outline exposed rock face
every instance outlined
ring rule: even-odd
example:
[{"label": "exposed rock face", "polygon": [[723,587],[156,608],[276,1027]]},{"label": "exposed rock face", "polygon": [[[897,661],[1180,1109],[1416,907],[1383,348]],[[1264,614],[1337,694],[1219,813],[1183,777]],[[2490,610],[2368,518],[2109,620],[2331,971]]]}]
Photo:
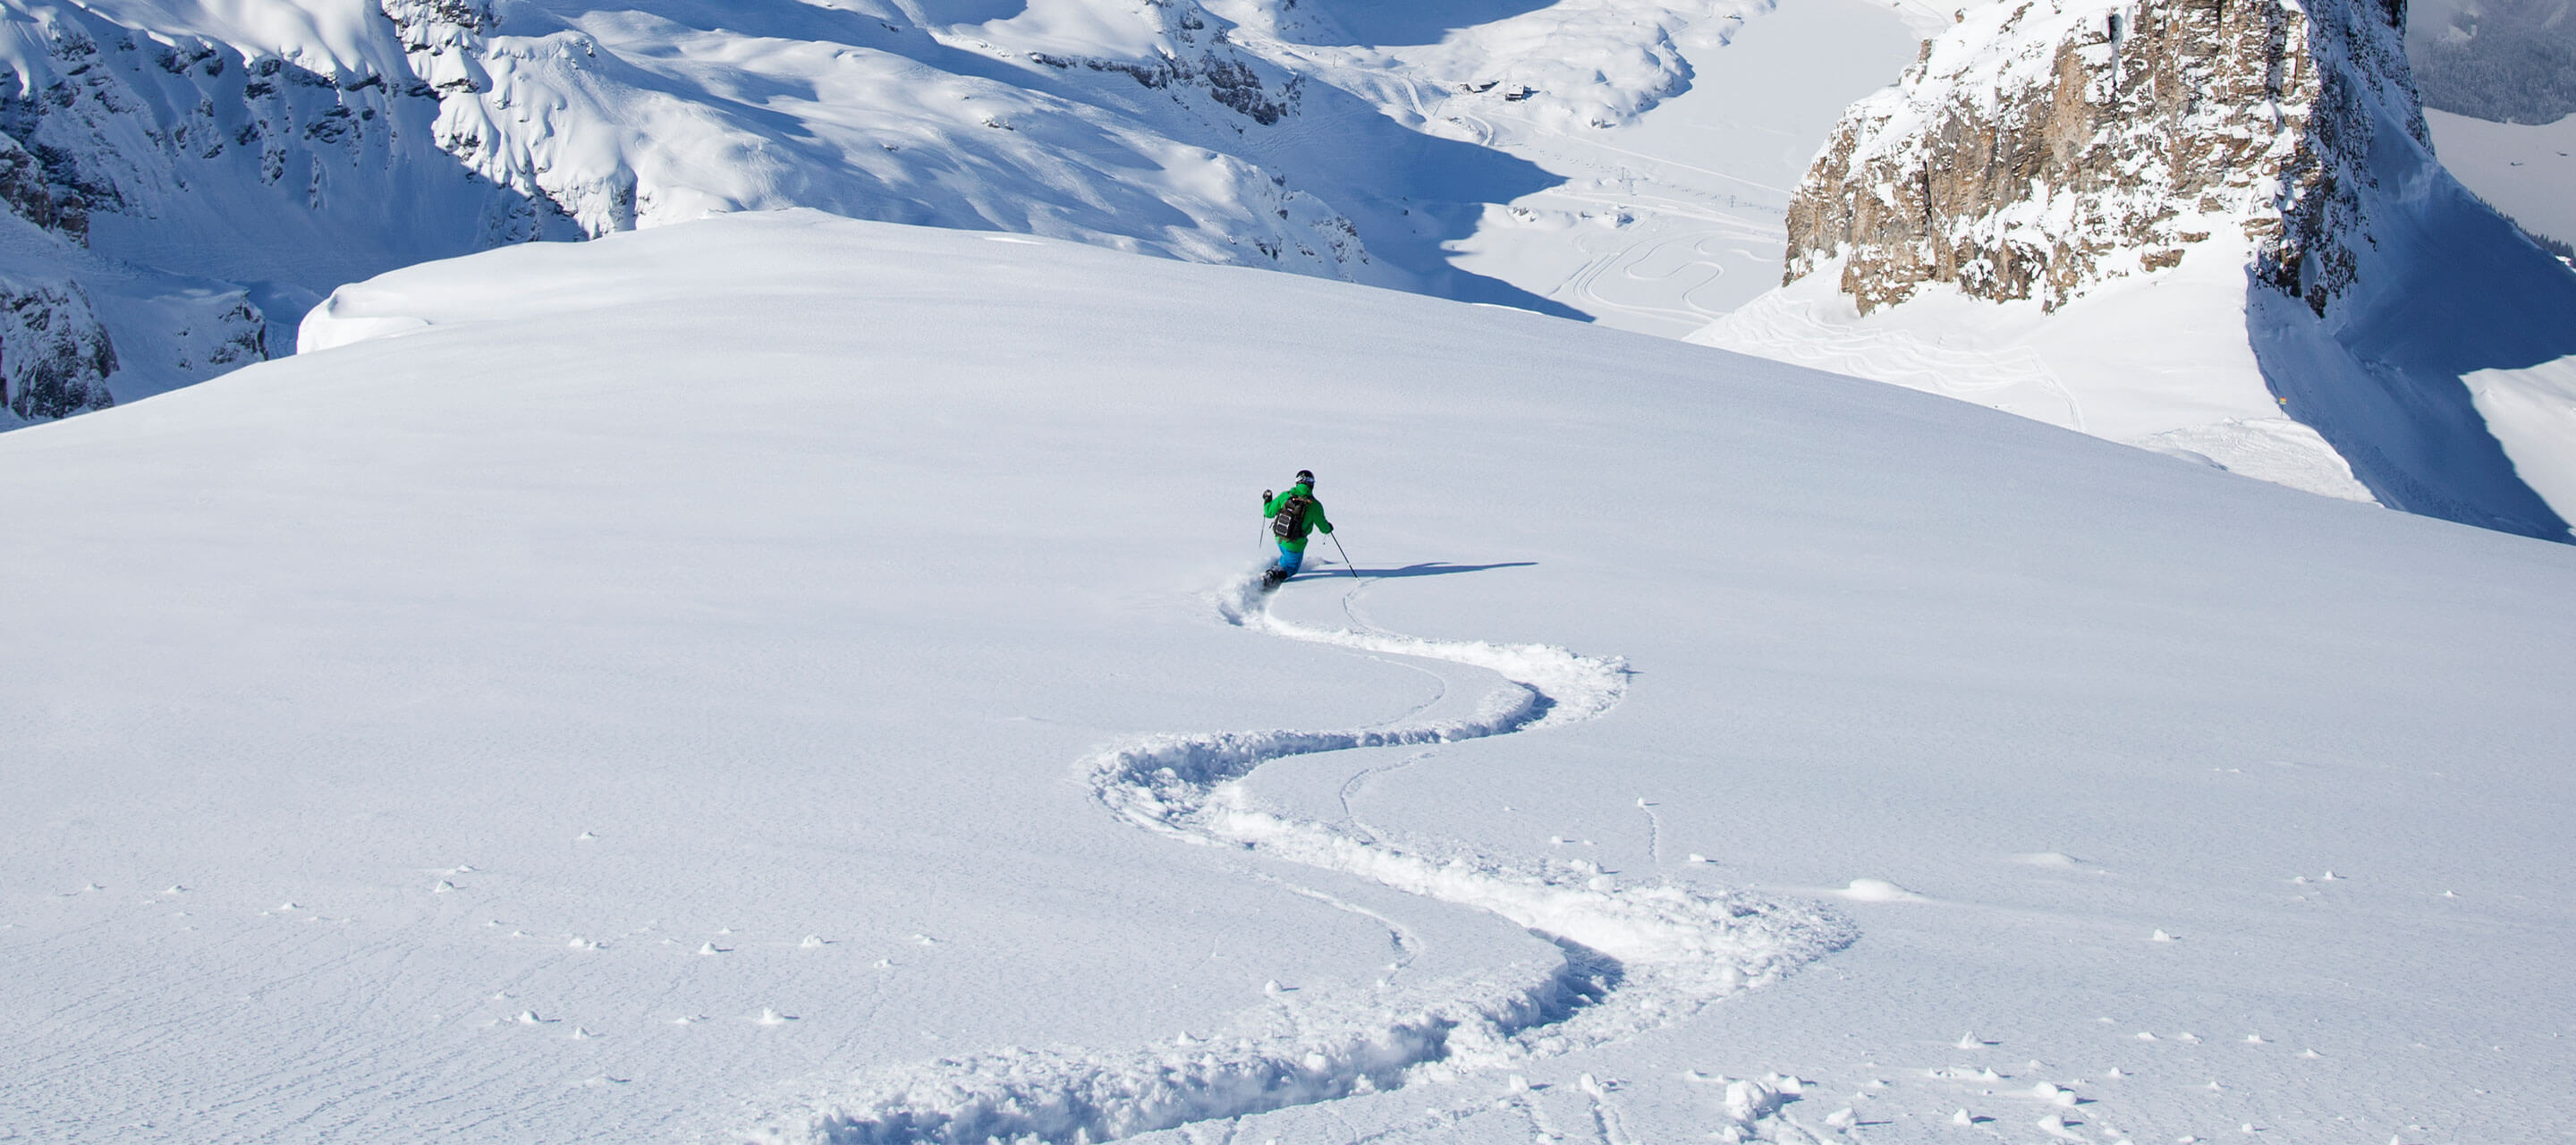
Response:
[{"label": "exposed rock face", "polygon": [[1029,52],[1029,59],[1064,70],[1079,65],[1093,71],[1125,74],[1147,89],[1195,88],[1204,90],[1210,99],[1261,126],[1273,126],[1298,112],[1305,82],[1302,76],[1273,74],[1266,83],[1264,73],[1278,70],[1242,52],[1233,44],[1221,22],[1212,20],[1197,0],[1146,0],[1140,14],[1156,24],[1156,51],[1148,59],[1113,59],[1090,55],[1063,55],[1039,51]]},{"label": "exposed rock face", "polygon": [[22,420],[54,419],[113,405],[105,380],[117,370],[117,355],[109,337],[92,310],[87,294],[76,283],[22,288],[0,286],[0,403]]},{"label": "exposed rock face", "polygon": [[2403,0],[2026,0],[1983,10],[1932,43],[1896,87],[1853,106],[1808,174],[1790,210],[1788,281],[1844,258],[1841,285],[1864,313],[1907,299],[1927,282],[1950,282],[1973,297],[2038,300],[2050,310],[2104,279],[2172,267],[2201,243],[2248,259],[2257,277],[2321,314],[2356,281],[2356,248],[2372,241],[2360,202],[2375,178],[2370,161],[2375,132],[2397,123],[2421,146],[2427,137],[2402,53]]},{"label": "exposed rock face", "polygon": [[0,378],[8,388],[1,406],[18,420],[53,419],[213,376],[268,357],[267,316],[242,283],[262,283],[270,296],[327,287],[413,261],[541,237],[579,237],[580,232],[530,179],[487,178],[442,148],[434,128],[449,101],[476,103],[472,37],[491,26],[480,0],[393,0],[363,18],[382,30],[381,43],[348,59],[294,58],[202,37],[141,31],[79,5],[0,3],[0,41],[12,49],[0,71],[0,220],[13,252],[0,291]]},{"label": "exposed rock face", "polygon": [[[0,11],[0,33],[42,51],[28,56],[25,74],[0,72],[0,202],[31,223],[78,239],[101,211],[151,219],[177,218],[209,191],[244,182],[270,190],[255,201],[225,203],[226,221],[240,225],[242,210],[342,216],[351,224],[422,226],[432,220],[389,212],[379,204],[427,174],[456,167],[427,129],[448,99],[465,99],[488,86],[475,59],[490,13],[470,0],[385,0],[386,36],[377,60],[297,61],[198,37],[150,36],[76,7]],[[543,195],[533,183],[487,188],[482,195],[496,201],[475,241],[504,242],[539,236],[522,201]]]},{"label": "exposed rock face", "polygon": [[0,207],[43,230],[51,232],[85,245],[88,221],[86,198],[50,177],[46,164],[4,131],[0,129]]},{"label": "exposed rock face", "polygon": [[[1825,280],[1879,327],[1921,327],[1937,300],[1898,305],[1933,288],[2055,313],[2039,323],[1999,305],[1996,323],[1961,337],[1990,362],[2044,340],[2084,378],[2083,399],[2120,411],[2131,439],[2283,415],[2312,429],[2377,501],[2395,508],[2534,537],[2569,541],[2576,503],[2576,423],[2561,380],[2576,361],[2576,277],[2457,185],[2434,157],[2402,49],[2403,0],[2006,0],[1938,36],[1898,86],[1853,106],[1805,181],[1791,211],[1787,292],[1836,301]],[[2157,293],[2101,289],[2128,276],[2151,277]]]}]

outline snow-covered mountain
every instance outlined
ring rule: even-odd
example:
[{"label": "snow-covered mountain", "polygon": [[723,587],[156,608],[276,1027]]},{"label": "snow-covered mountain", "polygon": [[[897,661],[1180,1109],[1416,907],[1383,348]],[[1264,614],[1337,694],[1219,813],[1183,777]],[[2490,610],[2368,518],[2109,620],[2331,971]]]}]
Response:
[{"label": "snow-covered mountain", "polygon": [[[1705,340],[1952,394],[2326,493],[2555,537],[2576,487],[2559,412],[2569,280],[2465,202],[2433,163],[2387,11],[2343,2],[2208,8],[2049,2],[1962,9],[1897,87],[1861,102],[1813,155],[1831,111],[1899,66],[1929,9],[1808,0],[1784,8],[1659,0],[1453,1],[1396,8],[1350,0],[874,0],[606,6],[572,0],[267,0],[221,7],[165,0],[0,1],[0,31],[19,94],[1,106],[0,378],[9,420],[52,417],[161,391],[287,350],[292,322],[332,287],[402,265],[529,239],[590,237],[728,212],[808,206],[851,217],[1032,234],[1193,261],[1274,268],[1685,335],[1720,318]],[[2471,296],[2438,324],[2409,317],[2463,290]],[[1793,282],[1750,306],[1779,258]]]},{"label": "snow-covered mountain", "polygon": [[1045,41],[1064,55],[954,44],[953,24],[979,14],[981,5],[759,3],[636,7],[450,0],[274,0],[222,8],[184,3],[11,3],[0,6],[0,54],[15,88],[0,112],[7,205],[11,408],[19,417],[49,417],[190,382],[282,348],[302,310],[334,286],[409,263],[527,239],[591,236],[725,211],[812,205],[848,215],[1057,235],[1204,261],[1256,262],[1314,273],[1378,279],[1348,221],[1274,172],[1187,140],[1272,127],[1300,102],[1294,79],[1233,50],[1192,3],[1075,5],[1100,17]]},{"label": "snow-covered mountain", "polygon": [[1602,2],[1407,7],[1295,0],[905,0],[595,3],[560,0],[281,0],[215,6],[172,0],[8,0],[0,5],[0,57],[15,90],[0,114],[0,197],[9,209],[7,372],[15,416],[43,418],[157,392],[284,350],[301,312],[334,286],[402,265],[528,239],[588,237],[726,212],[804,206],[860,218],[1043,235],[1194,261],[1258,266],[1574,314],[1577,310],[1453,263],[1449,245],[1471,239],[1499,206],[1563,180],[1496,147],[1486,113],[1552,132],[1609,131],[1690,84],[1683,44],[1716,46],[1761,5]]},{"label": "snow-covered mountain", "polygon": [[[2169,1141],[2502,1145],[2567,1136],[2576,1011],[2554,990],[2576,922],[2551,873],[2568,869],[2576,549],[2304,495],[1955,402],[1663,340],[1328,281],[800,212],[739,216],[417,266],[343,290],[306,325],[314,351],[124,407],[0,435],[13,522],[0,678],[0,1137],[62,1142],[986,1141],[1386,1143]],[[1310,466],[1343,545],[1269,599],[1248,598],[1258,491]]]},{"label": "snow-covered mountain", "polygon": [[[11,74],[0,90],[0,159],[8,163],[5,275],[19,325],[53,332],[46,340],[0,336],[11,413],[21,418],[51,417],[165,389],[261,359],[292,331],[269,329],[269,315],[294,316],[335,283],[407,263],[548,233],[537,199],[475,175],[438,145],[442,97],[467,93],[474,81],[437,72],[459,62],[429,5],[401,7],[409,26],[371,9],[255,5],[231,10],[231,21],[205,10],[117,9],[126,21],[77,5],[12,4],[0,9],[0,61]],[[421,68],[437,83],[413,71],[405,40],[419,43]]]},{"label": "snow-covered mountain", "polygon": [[2433,157],[2401,49],[2402,8],[2358,0],[2268,1],[2243,5],[2030,0],[1967,12],[1893,88],[1854,107],[1810,172],[1791,215],[1787,284],[1699,334],[1702,340],[1963,396],[2113,438],[2171,450],[2304,487],[2529,535],[2565,539],[2576,490],[2565,476],[2576,433],[2565,413],[2576,379],[2576,276],[2460,189]]},{"label": "snow-covered mountain", "polygon": [[2422,82],[2428,106],[2493,122],[2540,125],[2576,115],[2576,21],[2566,0],[2430,0],[2410,6],[2407,32],[2410,57]]},{"label": "snow-covered mountain", "polygon": [[2468,186],[2565,260],[2576,264],[2576,148],[2576,13],[2565,0],[2429,0],[2409,8],[2408,51],[2425,100],[2428,122],[2446,167]]}]

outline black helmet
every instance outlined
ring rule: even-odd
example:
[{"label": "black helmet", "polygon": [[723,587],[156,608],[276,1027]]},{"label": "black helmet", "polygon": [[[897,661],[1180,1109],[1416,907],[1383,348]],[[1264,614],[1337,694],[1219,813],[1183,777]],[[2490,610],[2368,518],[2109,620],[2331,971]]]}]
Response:
[{"label": "black helmet", "polygon": [[1295,475],[1295,483],[1301,483],[1311,485],[1315,482],[1314,474],[1309,470],[1300,469]]}]

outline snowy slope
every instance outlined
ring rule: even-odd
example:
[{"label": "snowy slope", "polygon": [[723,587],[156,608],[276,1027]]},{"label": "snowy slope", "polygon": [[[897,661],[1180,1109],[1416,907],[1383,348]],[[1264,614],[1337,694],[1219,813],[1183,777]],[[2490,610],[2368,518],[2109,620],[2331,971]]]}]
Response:
[{"label": "snowy slope", "polygon": [[2576,242],[2576,187],[2576,115],[2541,125],[2497,123],[2427,108],[2426,117],[2444,164],[2464,185],[2531,232],[2565,243]]},{"label": "snowy slope", "polygon": [[[341,292],[305,326],[312,353],[0,440],[18,525],[0,589],[18,603],[0,700],[0,1137],[58,1140],[982,1139],[982,1131],[1121,1132],[1199,1116],[1160,1141],[2179,1140],[2522,1142],[2567,1136],[2572,1009],[2550,982],[2576,929],[2563,897],[2576,556],[2562,547],[2300,494],[1907,391],[1501,310],[1064,244],[784,214],[731,218],[421,266]],[[1262,606],[1244,597],[1259,488],[1309,465],[1361,577],[1327,563]]]},{"label": "snowy slope", "polygon": [[2151,449],[2169,452],[2320,495],[2368,502],[2372,497],[2343,458],[2312,428],[2283,416],[2247,340],[2243,265],[2210,257],[2147,279],[2109,284],[2051,311],[2034,301],[1994,303],[1936,289],[1902,305],[1864,316],[1836,288],[1839,269],[1829,265],[1719,318],[1691,340],[1830,371],[1908,386]]}]

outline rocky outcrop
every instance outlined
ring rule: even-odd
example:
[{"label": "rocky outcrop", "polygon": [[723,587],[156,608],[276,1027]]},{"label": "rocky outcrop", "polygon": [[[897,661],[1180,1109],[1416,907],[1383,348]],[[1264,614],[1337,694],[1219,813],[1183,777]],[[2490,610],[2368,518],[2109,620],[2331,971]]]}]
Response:
[{"label": "rocky outcrop", "polygon": [[1288,77],[1274,93],[1264,82],[1258,70],[1244,59],[1203,52],[1194,59],[1162,55],[1149,62],[1108,59],[1093,56],[1071,57],[1034,52],[1031,59],[1062,70],[1078,66],[1094,71],[1124,73],[1146,88],[1161,90],[1176,86],[1203,88],[1211,99],[1262,126],[1273,126],[1296,112],[1302,99],[1303,77]]},{"label": "rocky outcrop", "polygon": [[1154,26],[1155,51],[1148,57],[1127,59],[1030,51],[1028,59],[1063,71],[1077,67],[1127,75],[1143,87],[1154,90],[1193,89],[1204,92],[1210,100],[1261,126],[1274,126],[1299,112],[1305,77],[1281,72],[1273,65],[1239,50],[1220,21],[1215,21],[1195,0],[1147,0],[1138,14]]},{"label": "rocky outcrop", "polygon": [[[379,201],[399,197],[403,184],[454,164],[425,132],[444,97],[477,91],[470,50],[460,35],[488,26],[489,13],[463,0],[387,0],[388,36],[378,59],[300,60],[202,38],[149,35],[78,8],[33,7],[0,11],[7,36],[42,53],[22,56],[24,66],[0,74],[0,202],[30,223],[77,238],[101,211],[152,220],[177,218],[217,186],[248,182],[274,193],[224,204],[226,221],[241,225],[245,208],[279,215],[340,214],[384,226],[431,221],[389,214]],[[531,236],[500,232],[474,238],[504,241]]]},{"label": "rocky outcrop", "polygon": [[518,102],[547,97],[503,92],[488,63],[495,54],[489,39],[500,31],[502,21],[487,0],[378,0],[382,12],[392,22],[409,74],[405,95],[435,101],[434,145],[500,192],[497,212],[486,216],[488,225],[508,237],[593,237],[634,229],[637,223],[637,177],[623,163],[598,172],[557,171],[539,151],[549,142],[529,131],[512,131],[508,118],[496,113]]},{"label": "rocky outcrop", "polygon": [[[86,197],[54,180],[44,162],[4,131],[0,129],[0,207],[41,229],[85,246],[87,234],[88,216]],[[6,123],[9,101],[5,95],[0,95],[0,123]]]},{"label": "rocky outcrop", "polygon": [[2402,54],[2402,0],[2024,0],[1980,11],[1931,44],[1897,86],[1851,108],[1802,184],[1789,213],[1788,281],[1839,264],[1842,288],[1864,313],[1904,300],[1935,281],[1992,300],[2035,299],[2050,310],[2105,279],[2171,268],[2199,246],[2249,261],[2259,279],[2322,314],[2355,283],[2358,249],[2372,242],[2360,195],[2377,178],[2370,162],[2376,133],[2395,123],[2420,147],[2427,138]]},{"label": "rocky outcrop", "polygon": [[[1791,210],[1785,295],[1832,299],[1882,336],[1929,332],[1943,351],[1996,359],[2046,343],[2069,400],[2116,413],[2124,440],[2152,442],[2283,415],[2313,430],[2376,500],[2393,508],[2528,536],[2568,541],[2576,506],[2576,424],[2561,381],[2576,359],[2576,277],[2457,185],[2433,154],[2402,49],[2403,0],[2005,0],[1938,36],[1898,86],[1853,106],[1808,174]],[[1968,393],[1993,381],[1974,372],[1941,381]],[[1959,309],[1956,294],[2018,306]],[[1937,288],[1953,298],[1908,300]]]},{"label": "rocky outcrop", "polygon": [[0,225],[11,232],[0,367],[13,417],[41,421],[202,380],[268,357],[267,303],[415,261],[541,237],[579,235],[533,187],[476,177],[440,145],[433,128],[447,100],[476,98],[471,36],[490,28],[489,11],[468,0],[388,0],[382,13],[358,13],[382,33],[344,58],[282,53],[208,38],[128,27],[84,6],[13,1],[0,5],[0,40],[10,47],[0,80]]},{"label": "rocky outcrop", "polygon": [[106,380],[118,369],[118,358],[110,337],[96,317],[86,292],[76,284],[18,287],[0,284],[0,404],[21,420],[50,420],[114,405]]}]

